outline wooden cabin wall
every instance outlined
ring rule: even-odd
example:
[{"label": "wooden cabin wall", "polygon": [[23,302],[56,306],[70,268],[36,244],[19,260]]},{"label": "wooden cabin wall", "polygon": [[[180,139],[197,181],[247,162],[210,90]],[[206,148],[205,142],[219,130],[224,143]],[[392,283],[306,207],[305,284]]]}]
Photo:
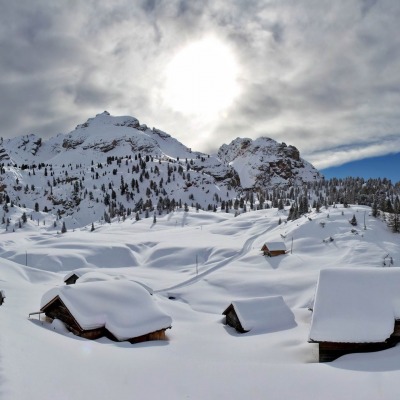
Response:
[{"label": "wooden cabin wall", "polygon": [[391,334],[391,338],[396,339],[398,341],[400,341],[400,320],[395,320],[394,331],[392,335]]},{"label": "wooden cabin wall", "polygon": [[376,343],[346,343],[324,342],[319,343],[319,362],[329,362],[335,360],[340,357],[347,354],[355,353],[359,353],[372,352],[384,350],[394,346],[396,343],[392,341]]},{"label": "wooden cabin wall", "polygon": [[238,318],[236,313],[233,308],[231,308],[226,315],[226,324],[235,328],[238,332],[243,333],[248,332],[244,330]]},{"label": "wooden cabin wall", "polygon": [[134,338],[128,339],[129,342],[133,344],[147,341],[158,340],[166,340],[165,328],[151,333]]},{"label": "wooden cabin wall", "polygon": [[45,315],[53,319],[58,319],[65,323],[67,328],[76,335],[80,335],[81,329],[72,315],[69,311],[67,307],[63,304],[61,300],[58,299],[45,310]]}]

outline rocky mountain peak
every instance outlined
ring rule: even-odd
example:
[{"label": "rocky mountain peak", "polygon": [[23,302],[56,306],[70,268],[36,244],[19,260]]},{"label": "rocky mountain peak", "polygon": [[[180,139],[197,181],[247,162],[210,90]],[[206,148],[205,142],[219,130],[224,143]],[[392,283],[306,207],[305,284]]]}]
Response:
[{"label": "rocky mountain peak", "polygon": [[296,185],[322,178],[319,173],[311,164],[301,158],[297,148],[290,145],[288,146],[284,143],[279,143],[272,139],[267,137],[261,137],[254,140],[247,138],[236,138],[229,145],[225,144],[221,146],[218,152],[218,156],[221,161],[233,167],[239,175],[242,187],[246,188],[282,185]]}]

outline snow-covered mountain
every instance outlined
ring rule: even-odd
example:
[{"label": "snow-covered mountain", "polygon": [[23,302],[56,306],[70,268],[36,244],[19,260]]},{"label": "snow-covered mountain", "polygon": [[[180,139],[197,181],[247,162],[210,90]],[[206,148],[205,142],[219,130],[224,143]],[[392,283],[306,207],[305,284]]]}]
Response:
[{"label": "snow-covered mountain", "polygon": [[241,184],[243,188],[257,188],[274,187],[278,185],[290,186],[300,185],[304,183],[316,181],[321,179],[320,173],[309,163],[300,157],[300,153],[296,147],[283,143],[279,143],[272,139],[264,137],[254,140],[247,138],[237,138],[228,145],[225,144],[221,146],[218,152],[218,156],[225,164],[233,167],[239,175]]},{"label": "snow-covered mountain", "polygon": [[0,205],[3,200],[38,211],[43,211],[74,219],[78,225],[86,224],[109,216],[128,215],[132,212],[157,211],[161,214],[165,210],[174,209],[175,205],[186,205],[206,210],[214,210],[219,207],[233,207],[233,201],[254,189],[265,197],[276,186],[290,187],[320,180],[321,176],[309,163],[300,158],[298,150],[294,147],[276,143],[273,139],[262,138],[255,140],[238,138],[229,145],[223,145],[216,156],[194,151],[163,131],[140,123],[136,118],[128,116],[112,116],[106,111],[77,126],[71,133],[58,135],[46,140],[32,134],[0,141],[0,161],[2,165],[0,177]]}]

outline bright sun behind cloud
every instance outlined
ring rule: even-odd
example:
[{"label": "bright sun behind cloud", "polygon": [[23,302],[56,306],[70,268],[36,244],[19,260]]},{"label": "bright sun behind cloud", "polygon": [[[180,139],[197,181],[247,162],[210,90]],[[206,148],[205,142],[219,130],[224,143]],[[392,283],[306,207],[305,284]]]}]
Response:
[{"label": "bright sun behind cloud", "polygon": [[207,38],[189,45],[178,53],[167,66],[165,87],[163,95],[165,102],[174,110],[184,114],[212,119],[225,111],[232,103],[239,93],[239,87],[237,82],[238,74],[238,67],[233,54],[228,47],[218,40],[213,38]]}]

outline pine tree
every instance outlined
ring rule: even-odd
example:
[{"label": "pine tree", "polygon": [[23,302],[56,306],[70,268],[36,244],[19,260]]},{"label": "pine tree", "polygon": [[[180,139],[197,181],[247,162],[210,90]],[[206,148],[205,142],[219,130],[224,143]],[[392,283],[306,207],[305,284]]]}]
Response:
[{"label": "pine tree", "polygon": [[392,213],[388,215],[387,224],[390,229],[391,227],[392,232],[395,233],[400,233],[400,205],[399,201],[395,201],[395,207]]},{"label": "pine tree", "polygon": [[94,224],[92,221],[91,231],[92,233],[95,229]]},{"label": "pine tree", "polygon": [[61,232],[62,233],[66,233],[67,231],[65,223],[65,221],[63,221]]},{"label": "pine tree", "polygon": [[372,216],[376,218],[379,215],[378,204],[377,200],[375,199],[372,206]]},{"label": "pine tree", "polygon": [[357,220],[355,216],[355,214],[353,214],[353,216],[351,220],[349,221],[351,225],[356,226],[357,226]]},{"label": "pine tree", "polygon": [[400,214],[399,210],[396,210],[396,211],[390,214],[389,215],[387,221],[387,226],[391,229],[393,233],[400,233]]}]

